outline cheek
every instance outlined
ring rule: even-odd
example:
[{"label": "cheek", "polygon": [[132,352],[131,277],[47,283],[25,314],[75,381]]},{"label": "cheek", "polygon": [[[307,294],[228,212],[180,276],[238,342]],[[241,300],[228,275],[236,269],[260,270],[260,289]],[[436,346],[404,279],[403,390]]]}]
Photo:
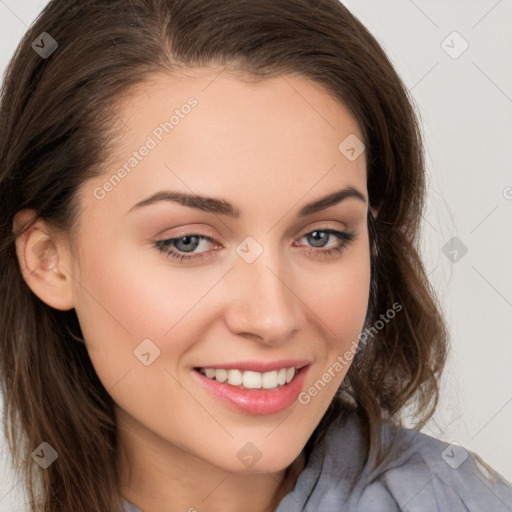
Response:
[{"label": "cheek", "polygon": [[182,290],[187,290],[186,282],[178,276],[173,281],[171,286],[165,286],[162,269],[150,263],[132,258],[133,250],[125,250],[121,247],[102,251],[93,244],[88,248],[86,256],[81,258],[80,271],[80,284],[75,287],[78,314],[83,317],[92,341],[118,331],[121,338],[130,338],[134,343],[139,337],[162,336],[172,325],[174,305],[179,307],[183,296]]},{"label": "cheek", "polygon": [[363,263],[363,259],[360,264],[351,268],[349,273],[345,273],[337,286],[338,290],[325,305],[326,309],[333,321],[333,330],[338,334],[344,338],[349,334],[353,336],[359,333],[363,325],[368,305],[370,280],[369,261],[367,265]]},{"label": "cheek", "polygon": [[320,320],[314,320],[319,327],[322,342],[315,350],[316,363],[305,383],[303,390],[298,397],[298,403],[302,409],[301,419],[307,427],[312,432],[327,409],[352,363],[359,341],[358,337],[363,327],[368,306],[370,279],[370,258],[364,243],[338,266],[336,271],[331,271],[331,279],[325,287],[326,279],[322,279],[324,292],[310,293],[311,299],[315,301],[314,310]]},{"label": "cheek", "polygon": [[84,249],[75,286],[76,311],[91,360],[106,389],[110,389],[127,371],[143,366],[134,353],[144,340],[149,339],[155,346],[149,345],[154,354],[160,353],[155,361],[157,367],[164,363],[170,368],[178,364],[181,355],[185,353],[194,337],[191,333],[192,324],[200,325],[202,316],[210,312],[204,310],[200,300],[222,275],[211,272],[200,279],[191,279],[189,272],[175,268],[171,270],[165,256],[161,254],[161,262],[151,259],[151,264],[125,255],[133,254],[133,250],[113,249],[103,251],[100,244],[91,243]]},{"label": "cheek", "polygon": [[366,238],[346,253],[346,258],[342,256],[339,263],[321,272],[316,272],[315,279],[316,285],[309,289],[307,302],[323,322],[324,326],[325,339],[331,350],[337,348],[341,350],[355,339],[362,329],[366,315],[368,306],[370,282],[370,260],[368,244]]},{"label": "cheek", "polygon": [[79,276],[79,282],[75,286],[75,308],[91,360],[106,389],[110,387],[130,369],[140,363],[135,359],[134,350],[145,338],[158,340],[171,324],[169,310],[165,316],[164,311],[169,302],[169,297],[164,296],[165,290],[162,286],[155,286],[146,267],[126,256],[130,252],[114,250],[103,251],[94,244],[89,244],[81,257]]}]

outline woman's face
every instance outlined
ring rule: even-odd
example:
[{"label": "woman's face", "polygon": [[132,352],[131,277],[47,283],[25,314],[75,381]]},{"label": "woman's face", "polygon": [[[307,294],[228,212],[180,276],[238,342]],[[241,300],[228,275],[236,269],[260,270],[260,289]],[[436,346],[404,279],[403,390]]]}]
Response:
[{"label": "woman's face", "polygon": [[[161,73],[137,88],[116,112],[122,135],[103,176],[86,183],[80,193],[81,208],[78,241],[79,254],[69,262],[75,307],[91,359],[101,381],[116,403],[120,431],[136,445],[160,455],[168,451],[236,472],[278,471],[296,459],[326,410],[352,361],[343,354],[354,351],[368,305],[370,276],[365,155],[354,142],[363,137],[351,114],[316,84],[289,75],[252,85],[217,69],[196,69],[176,78]],[[360,192],[336,201],[319,201],[349,187]],[[292,367],[302,367],[289,384],[273,389]],[[352,242],[335,233],[347,231],[354,234]],[[264,389],[240,389],[239,381]],[[179,199],[178,195],[192,195],[194,199]],[[206,377],[197,368],[209,369]]]}]

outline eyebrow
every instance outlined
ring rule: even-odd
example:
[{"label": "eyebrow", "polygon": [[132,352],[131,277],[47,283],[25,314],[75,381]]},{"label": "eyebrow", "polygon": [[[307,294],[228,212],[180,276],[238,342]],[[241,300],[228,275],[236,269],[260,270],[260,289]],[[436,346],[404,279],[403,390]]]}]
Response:
[{"label": "eyebrow", "polygon": [[[199,209],[206,212],[224,215],[237,219],[241,217],[241,211],[234,205],[228,201],[223,199],[203,196],[168,190],[164,190],[155,193],[143,200],[133,206],[128,213],[142,207],[148,206],[157,202],[164,201],[174,202],[189,207]],[[328,208],[350,198],[354,198],[361,201],[366,205],[366,198],[360,191],[350,185],[349,187],[334,192],[305,205],[298,213],[298,217],[303,217]]]}]

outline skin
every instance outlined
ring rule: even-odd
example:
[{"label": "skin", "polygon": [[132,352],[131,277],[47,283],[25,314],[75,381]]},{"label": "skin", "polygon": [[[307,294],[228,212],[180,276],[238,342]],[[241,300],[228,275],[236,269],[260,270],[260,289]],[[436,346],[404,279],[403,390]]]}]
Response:
[{"label": "skin", "polygon": [[[301,451],[325,412],[348,369],[350,362],[306,405],[296,402],[284,411],[269,415],[250,415],[235,411],[211,395],[193,377],[193,367],[240,360],[273,361],[289,357],[312,361],[303,390],[313,385],[352,344],[362,329],[368,303],[370,279],[370,261],[367,222],[368,209],[365,154],[350,162],[337,147],[350,134],[363,135],[349,112],[318,85],[299,77],[283,76],[252,84],[219,69],[199,68],[177,76],[155,75],[132,91],[116,112],[123,124],[118,146],[113,150],[103,176],[85,183],[79,194],[81,210],[75,245],[42,220],[17,240],[17,252],[27,283],[38,297],[58,310],[75,308],[92,362],[103,384],[115,400],[120,439],[121,488],[123,496],[147,512],[199,510],[260,512],[274,510],[284,494],[292,488],[305,463]],[[199,103],[127,176],[100,200],[93,194],[146,140],[147,136],[193,95]],[[241,218],[235,219],[164,201],[128,212],[133,205],[163,188],[230,200],[241,210]],[[193,253],[208,255],[189,264],[169,257],[154,246],[154,242],[188,234],[200,233],[216,241],[202,240]],[[296,213],[307,203],[350,185],[363,192],[367,203],[351,198],[301,219]],[[356,238],[339,254],[323,257],[308,250],[325,251],[341,244],[335,236],[326,237],[323,248],[307,233],[324,228],[355,231]],[[262,255],[249,264],[234,250],[249,235],[263,247]],[[133,351],[148,337],[161,353],[148,367],[139,362]],[[257,447],[262,458],[249,469],[236,455],[248,441]],[[34,249],[48,243],[55,247],[53,258],[41,259]],[[25,210],[16,215],[15,230],[29,220],[33,212]],[[285,481],[285,470],[291,465],[292,473]]]}]

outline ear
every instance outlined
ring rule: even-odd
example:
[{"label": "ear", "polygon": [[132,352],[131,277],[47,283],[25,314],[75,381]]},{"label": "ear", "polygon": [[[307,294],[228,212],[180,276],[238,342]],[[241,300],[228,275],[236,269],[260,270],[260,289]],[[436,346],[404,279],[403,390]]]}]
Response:
[{"label": "ear", "polygon": [[[68,271],[70,263],[69,254],[65,247],[62,239],[55,236],[49,226],[44,221],[40,220],[16,238],[16,251],[23,277],[30,289],[45,303],[58,310],[68,310],[74,308],[74,300],[72,282],[72,278]],[[25,209],[18,212],[15,216],[13,224],[13,231],[16,235],[37,215],[34,210]]]}]

